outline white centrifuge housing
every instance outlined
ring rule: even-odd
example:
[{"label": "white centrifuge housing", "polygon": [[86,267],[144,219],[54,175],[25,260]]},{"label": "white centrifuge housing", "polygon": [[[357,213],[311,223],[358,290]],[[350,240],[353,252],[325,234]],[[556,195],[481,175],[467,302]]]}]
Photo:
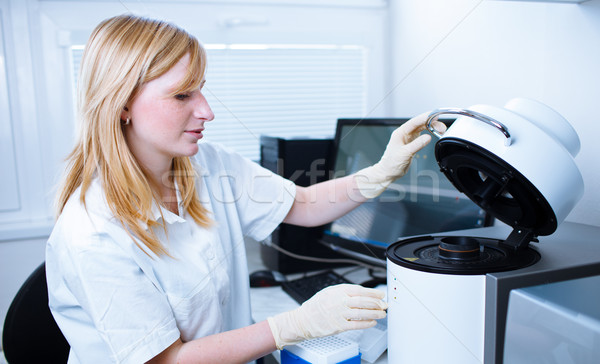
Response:
[{"label": "white centrifuge housing", "polygon": [[[585,250],[571,251],[574,247],[587,247],[595,241],[592,234],[579,233],[580,227],[567,224],[565,233],[552,235],[583,195],[583,179],[574,159],[580,148],[578,134],[564,118],[544,104],[529,99],[513,99],[503,109],[481,104],[467,109],[440,109],[430,114],[427,124],[429,130],[440,138],[435,145],[435,156],[441,170],[456,188],[493,216],[508,225],[440,235],[414,237],[398,241],[387,248],[388,292],[388,357],[390,363],[448,364],[501,363],[508,292],[514,288],[593,274],[600,266],[600,251],[590,255]],[[430,124],[441,114],[460,115],[441,136]],[[550,236],[534,248],[529,243],[538,241],[538,236]],[[565,234],[578,234],[577,238],[568,239]],[[567,254],[570,258],[561,260]]]}]

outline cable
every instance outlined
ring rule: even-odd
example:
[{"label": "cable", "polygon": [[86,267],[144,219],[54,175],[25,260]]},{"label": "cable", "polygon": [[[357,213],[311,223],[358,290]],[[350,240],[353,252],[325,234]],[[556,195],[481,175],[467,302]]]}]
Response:
[{"label": "cable", "polygon": [[348,270],[339,274],[343,277],[345,277],[350,274],[362,269],[368,269],[366,270],[370,271],[370,269],[363,266],[354,266],[356,267],[352,267]]},{"label": "cable", "polygon": [[381,270],[383,267],[378,267],[374,265],[368,264],[361,261],[352,259],[330,258],[323,258],[300,255],[289,251],[271,242],[268,243],[264,242],[266,246],[273,248],[284,254],[296,259],[318,262],[325,263],[345,263],[363,266],[369,269],[377,270],[377,269]]},{"label": "cable", "polygon": [[383,279],[387,278],[387,275],[381,276],[380,276],[376,274],[376,270],[370,269],[369,268],[368,274],[369,272],[369,276],[375,279]]}]

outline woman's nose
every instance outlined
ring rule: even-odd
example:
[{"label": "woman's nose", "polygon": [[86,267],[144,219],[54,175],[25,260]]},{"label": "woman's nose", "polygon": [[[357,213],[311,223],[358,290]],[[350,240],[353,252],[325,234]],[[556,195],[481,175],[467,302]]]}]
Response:
[{"label": "woman's nose", "polygon": [[214,118],[214,114],[212,110],[205,97],[200,92],[200,96],[196,107],[194,112],[194,116],[200,119],[202,119],[206,121],[212,121]]}]

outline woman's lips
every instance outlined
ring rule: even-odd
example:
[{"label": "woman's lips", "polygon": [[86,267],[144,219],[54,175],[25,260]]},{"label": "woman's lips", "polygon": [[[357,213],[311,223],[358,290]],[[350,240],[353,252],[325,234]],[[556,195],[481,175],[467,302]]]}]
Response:
[{"label": "woman's lips", "polygon": [[205,129],[197,129],[193,130],[188,130],[184,132],[186,133],[193,136],[198,139],[201,139],[203,135],[202,136],[202,131]]}]

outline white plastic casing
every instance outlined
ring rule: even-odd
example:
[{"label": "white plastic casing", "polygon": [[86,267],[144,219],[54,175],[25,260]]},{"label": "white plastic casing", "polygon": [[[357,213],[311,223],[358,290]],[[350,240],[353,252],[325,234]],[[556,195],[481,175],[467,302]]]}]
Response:
[{"label": "white plastic casing", "polygon": [[388,308],[388,363],[451,364],[459,364],[482,363],[484,354],[485,290],[485,275],[451,275],[423,272],[402,267],[388,260],[387,264]]},{"label": "white plastic casing", "polygon": [[565,219],[583,195],[584,185],[583,178],[573,158],[580,149],[579,140],[576,133],[567,121],[543,104],[527,99],[515,99],[510,101],[504,109],[488,105],[474,105],[468,109],[488,116],[502,123],[511,135],[509,146],[506,137],[497,128],[470,117],[464,116],[458,118],[443,135],[442,138],[456,138],[468,141],[489,151],[509,164],[529,180],[540,192],[548,202],[556,215],[557,226]]}]

